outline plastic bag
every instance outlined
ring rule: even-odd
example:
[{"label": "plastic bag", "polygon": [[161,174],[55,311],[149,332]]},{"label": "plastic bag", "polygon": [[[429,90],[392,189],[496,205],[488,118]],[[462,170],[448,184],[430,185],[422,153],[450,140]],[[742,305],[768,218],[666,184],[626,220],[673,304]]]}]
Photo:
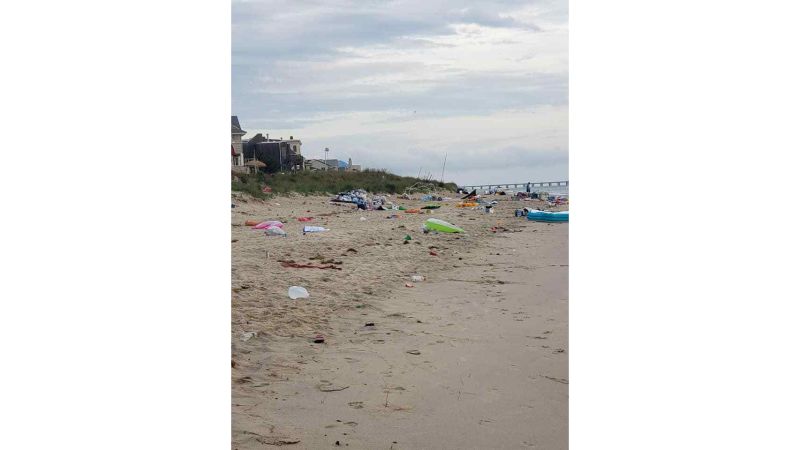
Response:
[{"label": "plastic bag", "polygon": [[288,296],[292,299],[300,299],[309,298],[310,296],[308,292],[305,288],[298,286],[291,286],[288,290]]},{"label": "plastic bag", "polygon": [[276,226],[272,226],[274,227],[270,227],[265,230],[265,234],[268,236],[279,236],[286,237],[286,233],[283,229]]}]

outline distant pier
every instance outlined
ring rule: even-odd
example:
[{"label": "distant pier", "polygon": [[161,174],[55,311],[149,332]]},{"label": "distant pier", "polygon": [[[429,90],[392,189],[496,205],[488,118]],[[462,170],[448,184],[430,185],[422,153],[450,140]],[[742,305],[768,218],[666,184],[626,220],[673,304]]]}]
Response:
[{"label": "distant pier", "polygon": [[519,189],[525,189],[528,184],[530,184],[531,188],[554,187],[569,187],[569,181],[551,181],[549,182],[534,182],[512,183],[477,185],[466,185],[461,187],[467,191],[476,190]]}]

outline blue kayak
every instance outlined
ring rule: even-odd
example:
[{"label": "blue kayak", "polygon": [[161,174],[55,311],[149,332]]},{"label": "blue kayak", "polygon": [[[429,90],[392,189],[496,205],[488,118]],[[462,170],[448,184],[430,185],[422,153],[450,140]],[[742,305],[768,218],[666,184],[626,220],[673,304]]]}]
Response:
[{"label": "blue kayak", "polygon": [[532,221],[553,222],[568,222],[569,218],[569,211],[554,212],[542,211],[535,210],[533,211],[529,211],[527,215],[527,219]]}]

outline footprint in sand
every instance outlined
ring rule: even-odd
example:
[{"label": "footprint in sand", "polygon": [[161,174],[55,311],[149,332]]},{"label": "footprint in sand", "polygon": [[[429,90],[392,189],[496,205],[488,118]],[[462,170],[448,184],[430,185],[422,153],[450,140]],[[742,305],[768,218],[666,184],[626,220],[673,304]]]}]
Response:
[{"label": "footprint in sand", "polygon": [[352,402],[348,402],[348,405],[355,409],[361,409],[364,407],[362,401],[354,401]]}]

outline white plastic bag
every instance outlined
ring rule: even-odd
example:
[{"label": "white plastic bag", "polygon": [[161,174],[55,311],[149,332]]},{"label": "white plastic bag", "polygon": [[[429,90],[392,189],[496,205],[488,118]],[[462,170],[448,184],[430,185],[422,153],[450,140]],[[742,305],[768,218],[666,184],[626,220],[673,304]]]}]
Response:
[{"label": "white plastic bag", "polygon": [[268,236],[279,236],[286,237],[286,233],[282,228],[276,227],[270,227],[266,229],[265,234]]},{"label": "white plastic bag", "polygon": [[292,299],[305,298],[309,298],[310,296],[308,292],[305,288],[297,286],[291,286],[288,290],[288,296]]}]

